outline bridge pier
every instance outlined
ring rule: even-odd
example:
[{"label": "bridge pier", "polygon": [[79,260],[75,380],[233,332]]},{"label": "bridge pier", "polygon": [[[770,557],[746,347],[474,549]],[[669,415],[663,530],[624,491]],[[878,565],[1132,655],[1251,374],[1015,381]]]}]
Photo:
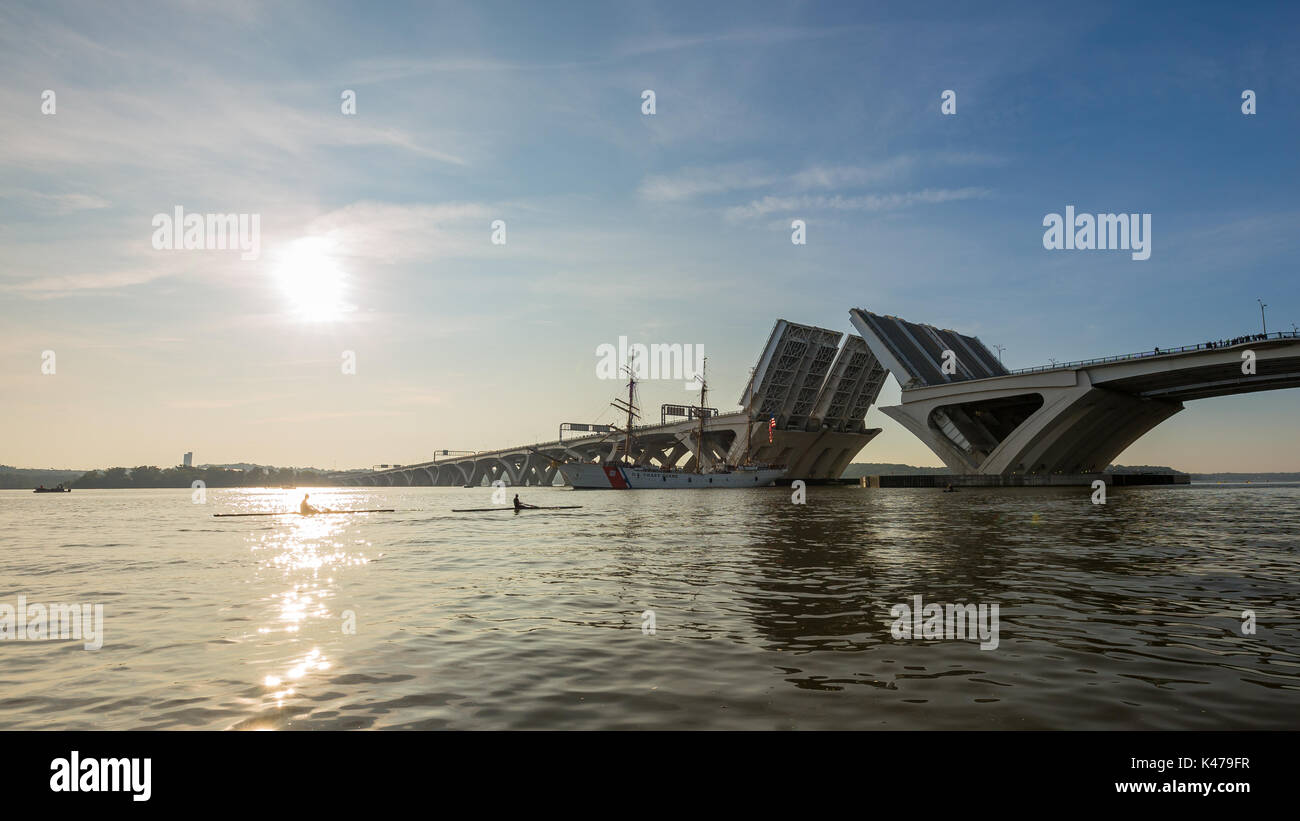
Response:
[{"label": "bridge pier", "polygon": [[474,461],[469,481],[465,483],[477,487],[482,485],[486,481],[490,483],[492,477],[491,472],[492,465],[488,460]]},{"label": "bridge pier", "polygon": [[[1143,398],[1094,386],[1086,371],[1051,371],[1026,378],[957,383],[969,388],[955,395],[952,391],[935,392],[926,387],[905,393],[903,405],[880,408],[928,445],[956,474],[1078,474],[1100,472],[1142,435],[1184,408],[1182,403]],[[998,383],[1007,387],[993,389]]]}]

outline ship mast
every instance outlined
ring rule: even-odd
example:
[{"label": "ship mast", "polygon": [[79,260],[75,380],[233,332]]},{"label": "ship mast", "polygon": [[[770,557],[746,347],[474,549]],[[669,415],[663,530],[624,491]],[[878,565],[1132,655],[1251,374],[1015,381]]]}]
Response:
[{"label": "ship mast", "polygon": [[631,441],[634,411],[635,405],[634,406],[635,378],[634,368],[630,362],[628,367],[629,377],[628,387],[627,414],[627,419],[625,435],[625,445],[624,452],[625,458],[631,463]]},{"label": "ship mast", "polygon": [[611,404],[616,409],[625,411],[627,415],[624,442],[624,459],[631,463],[631,450],[632,430],[636,416],[635,393],[636,382],[633,356],[629,356],[628,364],[624,367],[629,376],[628,389],[628,397],[626,403],[619,399],[614,400]]},{"label": "ship mast", "polygon": [[695,473],[703,473],[703,456],[704,426],[706,410],[707,384],[705,376],[707,368],[707,357],[705,357],[702,364],[700,376],[701,386],[700,406],[698,410],[699,424],[698,428],[695,467]]}]

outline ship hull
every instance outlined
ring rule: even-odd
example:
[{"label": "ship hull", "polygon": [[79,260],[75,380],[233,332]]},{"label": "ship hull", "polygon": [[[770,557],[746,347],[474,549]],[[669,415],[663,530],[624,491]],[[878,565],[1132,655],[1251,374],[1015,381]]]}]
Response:
[{"label": "ship hull", "polygon": [[680,471],[669,471],[615,464],[572,463],[559,465],[558,469],[567,484],[576,489],[692,489],[758,487],[769,486],[784,475],[784,469],[748,469],[725,473],[711,473],[699,474]]}]

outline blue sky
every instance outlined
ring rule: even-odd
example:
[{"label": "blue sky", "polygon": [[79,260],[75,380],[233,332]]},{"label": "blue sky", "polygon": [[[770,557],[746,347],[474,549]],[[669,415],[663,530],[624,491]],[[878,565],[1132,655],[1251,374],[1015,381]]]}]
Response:
[{"label": "blue sky", "polygon": [[[596,347],[627,334],[633,341],[703,344],[719,404],[731,408],[776,317],[848,331],[851,306],[958,329],[1004,347],[1011,368],[1170,346],[1257,331],[1262,296],[1272,330],[1300,323],[1296,264],[1300,56],[1294,46],[1300,14],[1288,5],[1020,5],[780,3],[466,4],[127,3],[109,14],[98,3],[6,3],[0,20],[0,390],[0,462],[33,466],[175,463],[186,449],[200,460],[351,466],[421,460],[436,448],[475,449],[553,438],[559,422],[605,420],[612,386],[595,378]],[[1206,470],[1300,470],[1295,390],[1199,401],[1131,447],[1119,461]],[[1123,251],[1044,251],[1042,218],[1071,204],[1081,211],[1151,213],[1152,258],[1135,262]],[[150,219],[179,205],[189,212],[260,214],[262,256],[250,262],[229,251],[155,251]],[[285,279],[286,256],[306,237],[325,241],[341,287],[333,317],[308,321],[300,315],[313,283]],[[939,464],[921,444],[873,408],[867,422],[886,431],[858,460]],[[644,406],[685,398],[679,382],[647,383]],[[791,244],[791,219],[807,221],[807,245]],[[1258,114],[1241,114],[1241,90],[1256,91]],[[340,113],[342,90],[356,91],[356,116]],[[939,113],[944,89],[957,92],[957,114]],[[494,219],[507,223],[506,245],[490,243]],[[656,91],[656,114],[642,115],[642,90]],[[56,91],[57,113],[41,114],[43,90]],[[57,352],[56,374],[40,373],[44,350]],[[356,353],[356,375],[341,374],[341,352]]]}]

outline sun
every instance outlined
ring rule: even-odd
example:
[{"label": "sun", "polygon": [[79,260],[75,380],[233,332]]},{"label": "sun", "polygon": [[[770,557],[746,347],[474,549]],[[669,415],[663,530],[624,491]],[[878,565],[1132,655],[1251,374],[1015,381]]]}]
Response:
[{"label": "sun", "polygon": [[307,321],[320,322],[339,320],[349,309],[345,303],[346,275],[332,253],[332,242],[320,237],[306,237],[295,241],[285,250],[274,272],[276,281],[289,300],[294,312]]}]

